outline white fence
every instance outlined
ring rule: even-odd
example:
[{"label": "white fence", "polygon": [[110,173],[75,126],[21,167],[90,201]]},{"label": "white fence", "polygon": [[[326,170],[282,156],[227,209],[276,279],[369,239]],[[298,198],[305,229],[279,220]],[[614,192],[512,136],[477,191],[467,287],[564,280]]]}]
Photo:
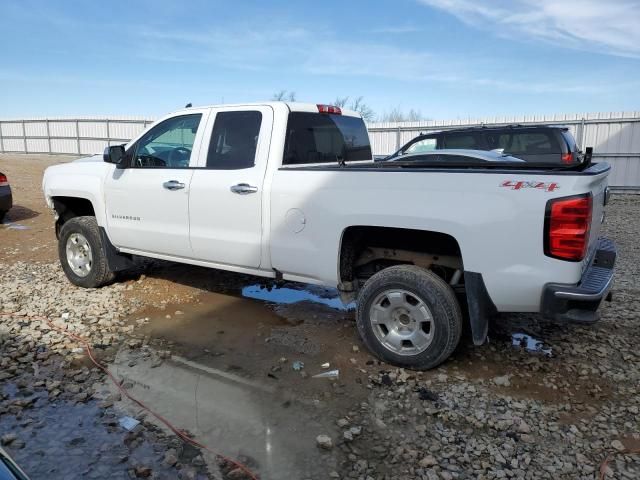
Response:
[{"label": "white fence", "polygon": [[[594,147],[594,160],[610,162],[614,168],[609,183],[617,187],[638,190],[640,186],[640,112],[605,113],[569,115],[497,117],[489,119],[390,123],[372,123],[368,125],[374,154],[389,154],[422,132],[426,132],[479,125],[524,124],[548,124],[565,125],[570,128],[581,148],[589,146]],[[87,118],[50,118],[10,120],[0,120],[0,152],[86,154],[100,153],[106,145],[123,143],[132,138],[155,120],[141,117]]]},{"label": "white fence", "polygon": [[101,118],[90,118],[50,118],[15,120],[0,120],[0,152],[74,154],[79,155],[101,153],[107,145],[123,143],[127,142],[154,121],[153,119],[137,117]]}]

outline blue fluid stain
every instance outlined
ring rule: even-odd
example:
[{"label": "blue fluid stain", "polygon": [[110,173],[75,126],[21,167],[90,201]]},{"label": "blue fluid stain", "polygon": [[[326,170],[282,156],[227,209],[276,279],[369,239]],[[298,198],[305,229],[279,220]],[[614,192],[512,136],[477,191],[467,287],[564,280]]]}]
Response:
[{"label": "blue fluid stain", "polygon": [[279,304],[292,304],[305,301],[322,304],[334,309],[347,311],[352,309],[356,306],[353,302],[345,305],[338,295],[337,291],[333,291],[328,289],[321,289],[328,294],[326,296],[317,294],[307,290],[284,287],[278,287],[266,288],[257,284],[244,287],[241,292],[244,297],[266,301]]}]

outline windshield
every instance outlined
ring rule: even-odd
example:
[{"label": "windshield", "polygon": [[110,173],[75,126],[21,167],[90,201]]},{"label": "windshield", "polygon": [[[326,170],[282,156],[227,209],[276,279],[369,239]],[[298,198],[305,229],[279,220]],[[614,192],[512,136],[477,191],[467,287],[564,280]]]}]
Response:
[{"label": "windshield", "polygon": [[283,165],[324,163],[372,160],[371,146],[365,124],[361,118],[348,116],[302,112],[293,112],[289,115]]}]

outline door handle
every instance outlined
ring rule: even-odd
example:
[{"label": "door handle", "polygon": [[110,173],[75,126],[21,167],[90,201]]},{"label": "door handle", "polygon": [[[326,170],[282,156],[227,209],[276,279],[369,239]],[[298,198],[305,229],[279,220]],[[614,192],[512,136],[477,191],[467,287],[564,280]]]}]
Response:
[{"label": "door handle", "polygon": [[234,185],[230,187],[230,190],[234,193],[242,195],[246,195],[248,194],[255,193],[258,191],[258,187],[250,185],[246,183],[239,183],[241,184]]},{"label": "door handle", "polygon": [[185,184],[176,180],[171,180],[163,183],[163,187],[166,189],[171,190],[176,190],[183,189],[185,188]]}]

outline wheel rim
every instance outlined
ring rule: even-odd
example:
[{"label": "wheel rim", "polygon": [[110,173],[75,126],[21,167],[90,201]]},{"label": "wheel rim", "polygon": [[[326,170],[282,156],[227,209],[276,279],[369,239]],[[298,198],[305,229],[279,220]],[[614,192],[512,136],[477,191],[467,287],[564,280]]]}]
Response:
[{"label": "wheel rim", "polygon": [[85,277],[90,273],[93,262],[91,247],[85,236],[79,233],[72,233],[69,237],[66,244],[66,250],[67,262],[73,273],[81,277]]},{"label": "wheel rim", "polygon": [[417,295],[409,291],[398,289],[389,289],[379,294],[371,304],[369,317],[375,336],[384,347],[394,353],[405,356],[416,355],[425,351],[432,342],[434,333],[434,323],[431,311],[424,301]]}]

